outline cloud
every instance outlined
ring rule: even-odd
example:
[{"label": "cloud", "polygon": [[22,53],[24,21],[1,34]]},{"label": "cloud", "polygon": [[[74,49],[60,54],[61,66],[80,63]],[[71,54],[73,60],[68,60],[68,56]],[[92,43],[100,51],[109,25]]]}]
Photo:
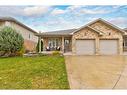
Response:
[{"label": "cloud", "polygon": [[113,7],[111,8],[118,9],[122,6],[118,5],[114,5],[115,6],[111,6]]},{"label": "cloud", "polygon": [[23,14],[23,8],[25,7],[21,6],[20,7],[18,6],[0,6],[0,16],[22,16]]},{"label": "cloud", "polygon": [[[71,6],[67,8],[68,12],[71,11],[77,12],[76,11],[78,12],[76,13],[83,14],[104,14],[112,12],[111,10],[105,10],[107,9],[100,7],[102,6],[97,6],[93,8],[88,8],[88,6]],[[116,7],[118,8],[118,6],[113,6]]]},{"label": "cloud", "polygon": [[66,9],[68,10],[72,10],[71,11],[78,9],[80,9],[86,6],[73,5],[74,6],[70,6]]},{"label": "cloud", "polygon": [[0,16],[10,16],[15,17],[19,16],[22,17],[20,16],[29,17],[33,17],[40,16],[44,15],[49,12],[52,7],[50,6],[0,6]]},{"label": "cloud", "polygon": [[100,8],[92,9],[86,9],[88,8],[84,9],[86,8],[82,9],[81,8],[80,13],[89,14],[105,14],[113,12],[111,11],[113,10],[108,10]]},{"label": "cloud", "polygon": [[55,8],[51,13],[52,15],[56,15],[63,14],[67,12],[66,10],[62,10],[62,9]]},{"label": "cloud", "polygon": [[23,9],[24,13],[24,15],[29,16],[39,16],[44,14],[48,12],[51,7],[49,6],[34,6],[32,7],[27,7]]},{"label": "cloud", "polygon": [[[102,14],[107,14],[113,12],[113,10],[110,10],[100,6],[91,7],[91,8],[88,6],[70,6],[64,9],[56,8],[53,10],[52,10],[51,14],[53,15],[66,14],[72,14],[74,16],[88,15]],[[118,9],[118,6],[113,6],[116,8],[117,7]]]},{"label": "cloud", "polygon": [[116,17],[118,18],[113,18],[108,21],[112,23],[115,25],[122,26],[120,27],[125,27],[126,29],[127,25],[127,19],[123,17]]},{"label": "cloud", "polygon": [[43,27],[43,30],[48,31],[60,30],[67,29],[77,28],[81,26],[78,22],[77,24],[76,21],[71,21],[66,19],[62,17],[56,17],[58,18],[50,19],[49,21],[41,22],[43,23],[38,23],[38,27],[41,26]]},{"label": "cloud", "polygon": [[9,16],[14,17],[20,21],[33,27],[39,30],[43,30],[50,31],[54,30],[72,28],[76,28],[86,24],[91,21],[96,20],[94,19],[101,18],[105,19],[110,22],[121,27],[127,27],[127,18],[126,20],[127,13],[126,8],[127,10],[127,6],[68,6],[64,7],[58,6],[0,6],[0,16]]},{"label": "cloud", "polygon": [[52,10],[51,14],[54,15],[64,14],[69,13],[75,13],[73,12],[81,10],[84,6],[80,6],[76,5],[78,6],[74,5],[76,6],[70,6],[65,9],[56,8],[53,10]]}]

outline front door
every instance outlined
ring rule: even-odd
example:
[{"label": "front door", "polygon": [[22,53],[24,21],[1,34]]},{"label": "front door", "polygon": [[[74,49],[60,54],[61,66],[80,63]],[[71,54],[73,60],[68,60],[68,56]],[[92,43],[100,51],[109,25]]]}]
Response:
[{"label": "front door", "polygon": [[71,39],[66,39],[65,37],[64,44],[64,52],[68,52],[71,51]]}]

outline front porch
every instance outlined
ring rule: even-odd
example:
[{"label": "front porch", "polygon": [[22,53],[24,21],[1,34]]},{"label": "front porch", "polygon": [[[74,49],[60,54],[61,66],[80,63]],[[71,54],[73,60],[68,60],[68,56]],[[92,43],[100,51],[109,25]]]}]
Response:
[{"label": "front porch", "polygon": [[[70,36],[43,36],[39,37],[39,43],[40,41],[39,46],[39,52],[42,53],[46,53],[44,52],[48,53],[51,53],[53,51],[60,51],[62,53],[71,52],[72,50],[72,37]],[[43,51],[41,51],[41,47],[42,49],[41,44],[41,39],[43,42]]]}]

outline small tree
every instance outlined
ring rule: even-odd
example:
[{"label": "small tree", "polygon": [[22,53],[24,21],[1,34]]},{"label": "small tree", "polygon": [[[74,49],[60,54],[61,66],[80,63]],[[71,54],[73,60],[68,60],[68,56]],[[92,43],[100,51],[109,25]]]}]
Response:
[{"label": "small tree", "polygon": [[[39,52],[39,39],[36,47],[36,51]],[[41,52],[43,49],[43,42],[41,40]]]},{"label": "small tree", "polygon": [[3,55],[7,55],[6,54],[9,56],[16,53],[17,52],[19,52],[23,47],[24,40],[22,36],[21,34],[20,36],[19,32],[18,34],[16,30],[10,27],[7,26],[3,27],[0,31],[0,51],[4,52]]}]

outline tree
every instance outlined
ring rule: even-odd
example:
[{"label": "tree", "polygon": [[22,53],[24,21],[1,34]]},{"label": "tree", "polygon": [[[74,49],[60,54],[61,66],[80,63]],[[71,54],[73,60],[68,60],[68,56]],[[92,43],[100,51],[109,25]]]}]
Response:
[{"label": "tree", "polygon": [[[36,47],[36,51],[39,52],[39,39]],[[43,51],[43,41],[41,39],[41,51]]]},{"label": "tree", "polygon": [[11,54],[15,54],[15,53],[20,51],[23,47],[24,40],[21,34],[17,33],[19,32],[14,29],[10,27],[6,26],[0,29],[0,51],[3,52],[4,52],[3,55],[8,54],[10,57]]}]

